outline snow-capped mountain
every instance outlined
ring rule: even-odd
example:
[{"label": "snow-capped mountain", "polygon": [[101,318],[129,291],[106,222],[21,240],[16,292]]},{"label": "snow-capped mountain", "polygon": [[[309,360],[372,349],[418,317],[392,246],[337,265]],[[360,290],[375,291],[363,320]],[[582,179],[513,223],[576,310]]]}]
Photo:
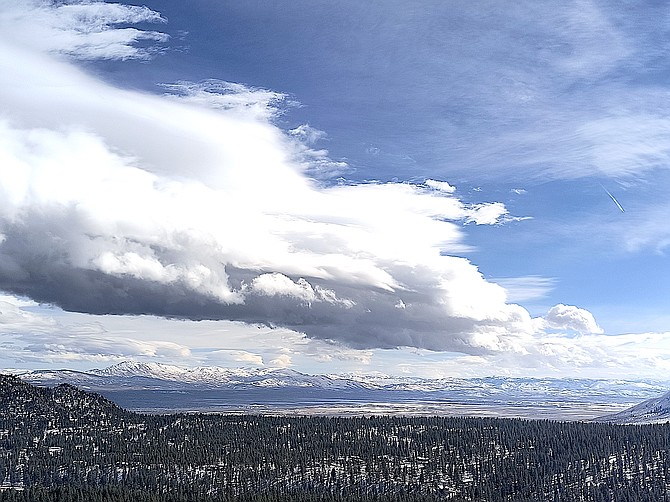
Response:
[{"label": "snow-capped mountain", "polygon": [[670,391],[661,396],[646,400],[639,404],[625,410],[619,413],[599,418],[598,421],[602,421],[621,424],[640,424],[663,423],[670,421]]},{"label": "snow-capped mountain", "polygon": [[202,389],[225,388],[307,388],[329,390],[385,391],[421,395],[460,396],[474,399],[481,398],[494,399],[498,397],[507,400],[514,396],[525,397],[534,396],[552,400],[577,400],[592,401],[598,398],[612,398],[621,402],[631,402],[656,396],[668,390],[668,382],[543,378],[510,378],[504,377],[427,379],[416,377],[393,377],[379,374],[371,375],[350,374],[342,375],[310,375],[289,369],[202,367],[189,368],[166,364],[125,361],[110,367],[83,372],[64,370],[25,371],[17,374],[25,381],[52,386],[61,383],[68,383],[86,388],[108,387],[118,385],[124,388],[198,388]]},{"label": "snow-capped mountain", "polygon": [[414,377],[393,377],[385,375],[310,375],[287,369],[203,367],[190,368],[154,363],[143,363],[128,361],[110,367],[83,372],[59,370],[14,372],[22,379],[32,384],[51,387],[66,383],[97,392],[129,409],[147,411],[255,411],[278,412],[293,410],[297,413],[312,413],[314,409],[337,413],[474,414],[486,413],[492,416],[520,416],[534,418],[564,418],[576,420],[588,419],[620,411],[636,402],[656,396],[668,390],[668,382],[609,380],[491,377],[426,379]]},{"label": "snow-capped mountain", "polygon": [[121,377],[140,377],[155,378],[167,380],[178,380],[186,374],[190,370],[178,366],[156,363],[144,363],[133,361],[124,361],[120,363],[103,369],[92,369],[90,373],[101,376],[112,377],[110,376]]},{"label": "snow-capped mountain", "polygon": [[181,389],[246,388],[250,387],[265,388],[315,388],[331,390],[363,390],[373,387],[360,382],[345,378],[317,375],[308,375],[289,369],[268,369],[205,367],[188,368],[158,363],[145,363],[130,361],[125,361],[103,369],[94,369],[87,372],[79,372],[68,370],[54,370],[32,371],[19,373],[20,377],[27,382],[51,386],[63,383],[69,383],[83,388],[98,389],[120,387],[126,389],[130,388],[147,389]]}]

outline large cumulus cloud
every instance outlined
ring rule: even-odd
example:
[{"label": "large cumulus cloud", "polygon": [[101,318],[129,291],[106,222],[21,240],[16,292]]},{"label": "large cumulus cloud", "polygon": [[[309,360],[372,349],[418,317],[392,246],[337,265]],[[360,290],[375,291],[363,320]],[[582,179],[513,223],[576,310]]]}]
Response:
[{"label": "large cumulus cloud", "polygon": [[[0,17],[0,289],[82,313],[145,314],[196,319],[226,319],[284,326],[316,338],[336,340],[358,348],[416,347],[474,353],[509,351],[522,353],[539,326],[522,307],[506,303],[505,289],[485,280],[474,265],[464,258],[463,224],[498,224],[511,218],[502,203],[463,204],[450,184],[434,179],[424,183],[325,183],[329,168],[341,173],[342,163],[328,161],[327,154],[309,145],[320,137],[281,131],[272,120],[285,97],[278,93],[221,82],[183,83],[166,86],[162,97],[112,87],[79,70],[73,58],[113,58],[146,57],[147,51],[132,52],[137,39],[166,40],[159,33],[113,29],[115,23],[161,21],[160,15],[147,9],[97,3],[75,4],[74,11],[63,11],[64,4],[28,3],[35,15],[1,7],[14,15]],[[53,44],[26,42],[21,26],[33,34],[52,34]]]},{"label": "large cumulus cloud", "polygon": [[[435,349],[504,349],[500,336],[516,336],[531,330],[531,319],[522,308],[506,304],[504,289],[485,281],[475,267],[465,259],[444,254],[463,249],[460,228],[450,220],[476,219],[480,208],[468,208],[456,199],[420,186],[404,184],[345,185],[319,189],[288,162],[266,166],[288,174],[281,177],[246,172],[244,164],[222,162],[214,167],[228,180],[217,187],[195,178],[185,165],[182,180],[142,168],[142,156],[131,160],[116,153],[98,136],[88,132],[61,132],[39,129],[19,129],[5,123],[0,126],[4,165],[11,167],[0,175],[3,198],[0,255],[0,288],[72,310],[96,313],[144,313],[199,319],[233,319],[292,327],[312,336],[342,340],[359,347],[419,346]],[[220,148],[234,150],[239,146],[222,141]]]}]

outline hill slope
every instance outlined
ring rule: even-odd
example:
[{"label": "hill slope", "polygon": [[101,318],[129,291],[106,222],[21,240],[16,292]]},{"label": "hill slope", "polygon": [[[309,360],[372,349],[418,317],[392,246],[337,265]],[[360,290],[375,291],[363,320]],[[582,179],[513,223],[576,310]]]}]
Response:
[{"label": "hill slope", "polygon": [[53,388],[32,386],[15,376],[7,375],[0,375],[0,408],[2,412],[1,417],[6,427],[38,419],[47,421],[53,425],[63,426],[74,423],[87,423],[92,426],[97,424],[124,420],[133,414],[124,410],[109,400],[98,394],[86,392],[68,384],[61,384]]},{"label": "hill slope", "polygon": [[641,403],[616,414],[605,416],[598,419],[600,421],[621,424],[643,424],[664,423],[670,421],[670,392],[668,392],[659,397],[646,400]]}]

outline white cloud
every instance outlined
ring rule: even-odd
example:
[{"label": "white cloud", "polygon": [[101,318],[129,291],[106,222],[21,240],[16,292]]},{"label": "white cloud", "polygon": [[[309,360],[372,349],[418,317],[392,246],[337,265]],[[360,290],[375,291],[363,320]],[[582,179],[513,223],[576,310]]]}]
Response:
[{"label": "white cloud", "polygon": [[586,310],[573,306],[558,304],[551,308],[544,317],[549,327],[554,329],[575,331],[581,334],[600,334],[604,333],[603,329],[597,324],[595,319],[591,313]]},{"label": "white cloud", "polygon": [[205,363],[208,365],[229,367],[244,366],[263,366],[264,363],[262,355],[243,350],[218,349],[216,350],[211,350],[206,353]]},{"label": "white cloud", "polygon": [[191,350],[183,344],[167,340],[130,338],[122,333],[109,333],[101,323],[89,320],[74,322],[70,319],[65,322],[56,316],[46,314],[33,302],[8,295],[4,295],[0,300],[0,324],[2,331],[0,342],[4,352],[2,360],[46,362],[111,362],[131,358],[178,360],[190,359]]},{"label": "white cloud", "polygon": [[37,303],[29,299],[16,297],[12,295],[0,295],[0,326],[3,334],[15,335],[27,331],[40,333],[52,331],[55,324],[53,320],[30,312],[26,307],[36,307]]},{"label": "white cloud", "polygon": [[530,300],[534,300],[545,297],[554,289],[555,283],[555,278],[537,276],[524,276],[526,277],[503,278],[497,278],[491,280],[499,285],[506,289],[508,302],[525,302]]},{"label": "white cloud", "polygon": [[[659,253],[663,253],[670,245],[670,229],[666,223],[670,217],[670,203],[654,201],[648,206],[637,210],[623,222],[618,218],[607,225],[600,226],[599,231],[606,242],[621,246],[623,244],[622,249],[628,252],[637,252],[648,247]],[[582,232],[588,232],[585,224]],[[652,198],[656,199],[657,195],[653,193]],[[665,184],[659,184],[664,190]]]},{"label": "white cloud", "polygon": [[[200,83],[182,82],[174,84],[161,84],[168,92],[165,97],[208,108],[224,110],[232,114],[239,114],[243,117],[253,116],[254,118],[267,120],[281,114],[281,105],[287,102],[287,95],[264,89],[248,87],[242,84],[215,80],[208,80]],[[313,137],[318,133],[305,126],[303,130],[299,128],[291,131],[295,135],[310,138],[309,131]],[[294,132],[299,130],[303,132],[302,136]]]},{"label": "white cloud", "polygon": [[577,0],[566,3],[566,9],[561,9],[555,12],[556,17],[550,18],[553,23],[551,27],[553,34],[567,45],[567,50],[563,50],[563,56],[555,59],[553,63],[560,72],[567,73],[576,78],[594,80],[612,70],[632,56],[635,52],[631,43],[624,34],[609,18],[608,13],[592,0]]},{"label": "white cloud", "polygon": [[308,144],[312,144],[327,137],[327,134],[323,131],[312,127],[308,124],[303,124],[288,131],[292,135],[298,138],[302,141]]},{"label": "white cloud", "polygon": [[314,287],[308,282],[304,278],[300,278],[295,282],[285,275],[278,273],[272,273],[270,274],[263,274],[253,279],[251,285],[250,289],[253,293],[265,296],[286,296],[298,299],[309,305],[313,302],[326,302],[334,304],[338,304],[349,309],[357,304],[353,301],[348,299],[340,299],[334,291],[318,286]]},{"label": "white cloud", "polygon": [[583,150],[583,155],[574,155],[575,160],[581,159],[585,163],[596,166],[599,172],[614,177],[634,177],[654,168],[667,166],[670,159],[670,122],[662,111],[636,111],[627,110],[626,114],[613,113],[606,117],[591,120],[581,125],[577,130],[577,136],[584,145],[591,145]]},{"label": "white cloud", "polygon": [[270,365],[273,367],[282,368],[287,368],[292,366],[292,360],[290,356],[286,354],[283,354],[270,361]]},{"label": "white cloud", "polygon": [[500,222],[502,218],[509,214],[503,203],[496,202],[498,203],[479,204],[472,208],[471,214],[466,221],[474,223],[478,225],[484,224],[485,225],[492,225]]},{"label": "white cloud", "polygon": [[160,14],[145,7],[133,6],[95,1],[64,3],[47,0],[29,0],[17,3],[10,0],[3,0],[0,4],[0,29],[5,39],[11,39],[25,46],[54,53],[64,54],[83,59],[114,59],[147,58],[151,53],[151,49],[140,49],[133,44],[144,39],[162,43],[169,37],[161,32],[139,30],[131,27],[119,28],[118,25],[134,24],[145,22],[153,23],[166,21]]},{"label": "white cloud", "polygon": [[448,182],[429,179],[425,181],[426,186],[442,192],[448,193],[452,193],[457,189],[448,183]]},{"label": "white cloud", "polygon": [[251,289],[258,294],[270,296],[282,295],[294,297],[303,301],[310,302],[316,300],[316,295],[314,289],[305,279],[301,278],[295,282],[285,275],[278,273],[263,274],[253,279]]}]

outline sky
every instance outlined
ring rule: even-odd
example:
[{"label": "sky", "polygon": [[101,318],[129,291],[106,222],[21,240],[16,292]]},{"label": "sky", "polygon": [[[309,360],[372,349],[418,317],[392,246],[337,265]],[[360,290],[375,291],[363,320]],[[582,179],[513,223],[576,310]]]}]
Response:
[{"label": "sky", "polygon": [[670,227],[669,10],[657,2],[450,2],[423,0],[415,2],[168,0],[132,4],[95,1],[0,0],[0,368],[94,368],[129,360],[196,366],[290,368],[312,374],[370,373],[437,378],[497,375],[602,378],[664,378],[670,371],[669,263]]}]

